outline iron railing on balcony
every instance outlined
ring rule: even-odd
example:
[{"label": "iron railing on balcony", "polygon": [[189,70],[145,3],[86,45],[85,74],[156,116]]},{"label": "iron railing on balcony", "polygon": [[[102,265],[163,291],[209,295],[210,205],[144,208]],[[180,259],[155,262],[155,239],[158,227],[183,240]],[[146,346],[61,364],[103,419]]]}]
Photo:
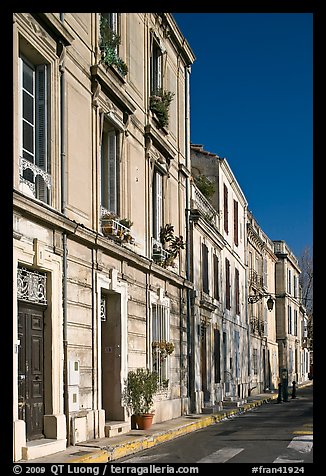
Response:
[{"label": "iron railing on balcony", "polygon": [[251,331],[253,334],[257,334],[260,336],[266,335],[265,334],[265,325],[263,320],[258,317],[253,316],[251,317],[250,318],[250,325]]},{"label": "iron railing on balcony", "polygon": [[52,179],[51,175],[41,168],[32,162],[20,156],[19,168],[20,182],[28,186],[35,198],[39,198],[40,193],[43,194],[42,190],[45,186],[49,194],[52,188]]},{"label": "iron railing on balcony", "polygon": [[250,286],[253,286],[257,288],[262,288],[263,286],[263,279],[262,275],[258,274],[254,269],[250,269],[249,280],[250,278]]},{"label": "iron railing on balcony", "polygon": [[170,256],[170,252],[164,249],[162,243],[154,238],[152,236],[151,243],[152,255],[152,259],[157,262],[161,263],[167,260]]},{"label": "iron railing on balcony", "polygon": [[202,215],[205,218],[213,224],[218,227],[218,214],[214,207],[210,203],[206,198],[200,191],[193,183],[192,188],[192,201],[191,199],[193,209],[197,209]]}]

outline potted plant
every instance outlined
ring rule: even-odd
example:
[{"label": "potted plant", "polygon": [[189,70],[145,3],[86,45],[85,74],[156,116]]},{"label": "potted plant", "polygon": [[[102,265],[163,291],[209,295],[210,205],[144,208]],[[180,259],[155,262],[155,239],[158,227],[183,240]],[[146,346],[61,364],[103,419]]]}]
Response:
[{"label": "potted plant", "polygon": [[134,244],[135,240],[131,233],[130,229],[133,223],[130,219],[125,218],[121,219],[114,213],[108,212],[103,215],[101,220],[102,224],[102,231],[105,236],[109,236],[115,240],[120,243],[129,243]]},{"label": "potted plant", "polygon": [[150,97],[150,110],[154,113],[156,117],[160,127],[162,128],[167,126],[169,121],[169,108],[175,94],[173,92],[161,89],[156,90],[158,91]]},{"label": "potted plant", "polygon": [[125,384],[123,395],[123,399],[124,403],[127,408],[128,414],[132,416],[136,422],[138,429],[147,429],[151,427],[154,414],[152,410],[155,395],[159,389],[158,380],[158,374],[149,370],[149,369],[138,368],[134,371],[129,371]]},{"label": "potted plant", "polygon": [[152,344],[152,350],[154,355],[158,355],[160,359],[161,363],[162,362],[167,358],[167,356],[172,354],[174,350],[174,344],[165,340],[161,340],[159,341],[153,341]]},{"label": "potted plant", "polygon": [[174,226],[170,224],[167,224],[163,227],[161,227],[160,234],[160,242],[163,248],[164,252],[161,257],[156,257],[154,247],[153,248],[153,259],[160,265],[165,268],[173,265],[175,260],[179,254],[181,249],[185,249],[185,243],[182,236],[176,236],[174,233]]},{"label": "potted plant", "polygon": [[108,66],[113,66],[122,76],[126,76],[128,72],[128,68],[125,62],[119,57],[117,53],[117,49],[121,42],[120,36],[110,28],[108,20],[103,16],[101,16],[100,23],[100,48],[102,56],[101,59],[102,63]]}]

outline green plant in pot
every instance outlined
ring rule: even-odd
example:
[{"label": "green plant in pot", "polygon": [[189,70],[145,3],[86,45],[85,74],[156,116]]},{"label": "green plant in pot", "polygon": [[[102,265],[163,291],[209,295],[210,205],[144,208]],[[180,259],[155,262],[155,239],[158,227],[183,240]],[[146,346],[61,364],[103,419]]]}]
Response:
[{"label": "green plant in pot", "polygon": [[125,385],[123,395],[123,402],[127,408],[128,414],[132,416],[132,425],[134,421],[139,429],[148,429],[152,425],[154,397],[159,388],[158,374],[149,370],[149,369],[138,368],[134,371],[129,371],[126,379],[125,380]]}]

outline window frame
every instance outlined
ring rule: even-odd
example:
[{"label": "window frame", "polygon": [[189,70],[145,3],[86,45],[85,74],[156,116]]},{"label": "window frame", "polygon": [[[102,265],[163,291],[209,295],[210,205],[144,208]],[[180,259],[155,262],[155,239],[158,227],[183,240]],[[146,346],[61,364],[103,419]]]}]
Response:
[{"label": "window frame", "polygon": [[[19,57],[19,89],[20,107],[19,111],[20,131],[20,183],[22,188],[25,185],[29,188],[28,195],[32,194],[34,198],[51,206],[52,202],[52,184],[51,167],[50,144],[50,123],[51,119],[50,110],[50,65],[44,61],[42,64],[33,64],[25,55],[20,52]],[[28,90],[24,83],[24,74],[27,69],[31,72],[32,92]],[[29,150],[26,144],[25,133],[27,126],[31,127],[31,147]],[[28,101],[24,99],[30,98],[32,111],[31,116],[28,120],[27,118],[28,113],[25,106]]]},{"label": "window frame", "polygon": [[169,362],[168,355],[161,363],[159,351],[158,351],[155,358],[154,352],[152,346],[154,341],[163,341],[170,342],[170,308],[169,301],[165,299],[161,300],[151,300],[150,307],[150,365],[151,371],[156,371],[158,374],[159,386],[164,388],[164,381],[169,381]]},{"label": "window frame", "polygon": [[163,88],[163,53],[161,48],[158,42],[152,37],[152,46],[150,58],[150,95],[156,95],[158,91]]},{"label": "window frame", "polygon": [[163,173],[159,169],[159,168],[154,166],[152,188],[152,235],[155,240],[160,241],[160,233],[164,223],[164,177]]},{"label": "window frame", "polygon": [[[115,127],[113,123],[106,119],[104,119],[101,138],[100,155],[100,182],[101,208],[119,216],[120,210],[120,182],[121,172],[120,168],[121,160],[121,131]],[[112,171],[114,175],[113,180],[111,176]]]}]

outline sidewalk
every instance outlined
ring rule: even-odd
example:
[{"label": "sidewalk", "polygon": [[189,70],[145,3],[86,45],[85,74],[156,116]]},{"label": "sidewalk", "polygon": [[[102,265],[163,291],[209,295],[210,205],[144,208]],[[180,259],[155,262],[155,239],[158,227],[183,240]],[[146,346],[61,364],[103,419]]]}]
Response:
[{"label": "sidewalk", "polygon": [[[26,461],[22,460],[18,463],[35,463],[39,464],[44,463],[64,464],[71,463],[104,463],[118,459],[155,446],[161,443],[169,441],[178,437],[219,422],[236,415],[248,411],[257,406],[277,400],[278,392],[274,393],[266,393],[253,396],[247,398],[247,402],[240,406],[233,405],[228,404],[228,408],[212,414],[192,414],[169,420],[165,422],[153,424],[149,430],[132,430],[119,436],[92,440],[69,447],[65,450],[51,455]],[[313,384],[310,381],[298,386],[298,392],[302,387]],[[289,399],[291,399],[291,393],[289,388]]]}]

